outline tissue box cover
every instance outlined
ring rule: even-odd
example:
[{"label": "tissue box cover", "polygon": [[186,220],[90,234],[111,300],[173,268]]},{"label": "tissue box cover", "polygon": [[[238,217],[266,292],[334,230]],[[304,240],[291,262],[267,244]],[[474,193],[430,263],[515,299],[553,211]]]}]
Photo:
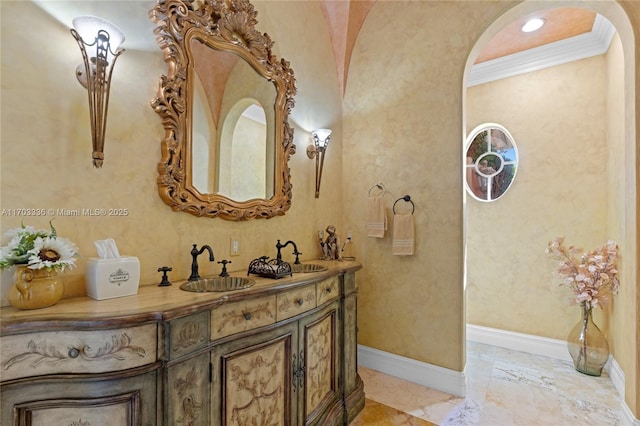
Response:
[{"label": "tissue box cover", "polygon": [[137,294],[138,290],[140,274],[140,265],[137,257],[125,256],[115,259],[88,258],[87,262],[86,275],[86,287],[88,296],[94,299],[99,300],[107,299]]}]

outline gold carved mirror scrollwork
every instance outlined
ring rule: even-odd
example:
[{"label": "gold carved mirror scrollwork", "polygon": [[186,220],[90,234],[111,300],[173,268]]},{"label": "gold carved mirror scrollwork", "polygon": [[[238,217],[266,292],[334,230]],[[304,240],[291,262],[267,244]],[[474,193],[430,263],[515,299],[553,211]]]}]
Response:
[{"label": "gold carved mirror scrollwork", "polygon": [[162,144],[162,157],[158,167],[158,189],[162,200],[176,211],[184,211],[197,216],[216,217],[236,221],[254,218],[269,218],[283,214],[290,208],[292,195],[289,160],[294,153],[293,132],[287,120],[294,105],[295,78],[288,62],[275,57],[271,50],[273,43],[269,36],[256,31],[257,13],[248,0],[159,0],[149,15],[157,25],[154,33],[168,65],[168,75],[162,75],[158,95],[150,104],[162,118],[165,134]]}]

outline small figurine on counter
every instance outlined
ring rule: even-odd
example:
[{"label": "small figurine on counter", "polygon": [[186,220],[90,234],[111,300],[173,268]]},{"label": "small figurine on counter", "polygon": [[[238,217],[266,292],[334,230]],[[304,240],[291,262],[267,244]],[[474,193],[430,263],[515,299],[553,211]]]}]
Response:
[{"label": "small figurine on counter", "polygon": [[326,229],[327,235],[324,243],[320,237],[320,245],[323,253],[322,260],[343,260],[341,255],[340,238],[336,233],[336,229],[334,225],[329,225]]}]

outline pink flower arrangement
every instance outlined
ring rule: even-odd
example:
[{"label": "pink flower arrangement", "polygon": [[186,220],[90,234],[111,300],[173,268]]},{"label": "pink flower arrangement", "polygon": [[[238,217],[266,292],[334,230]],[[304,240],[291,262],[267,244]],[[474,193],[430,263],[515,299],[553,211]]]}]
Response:
[{"label": "pink flower arrangement", "polygon": [[564,237],[555,237],[548,245],[546,252],[559,261],[557,271],[562,280],[559,285],[570,287],[575,295],[575,303],[582,304],[588,309],[596,307],[601,307],[607,303],[609,294],[616,294],[619,287],[619,281],[617,277],[617,261],[619,249],[615,241],[609,241],[599,249],[587,252],[581,255],[579,261],[575,256],[583,251],[571,245],[567,249],[564,245]]}]

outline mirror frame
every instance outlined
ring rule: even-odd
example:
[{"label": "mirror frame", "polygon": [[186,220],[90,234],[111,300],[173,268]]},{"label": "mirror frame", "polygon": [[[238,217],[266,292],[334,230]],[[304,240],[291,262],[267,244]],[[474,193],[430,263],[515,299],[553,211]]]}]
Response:
[{"label": "mirror frame", "polygon": [[[287,120],[295,103],[294,98],[296,91],[294,74],[288,61],[276,57],[271,50],[274,43],[266,33],[262,34],[255,29],[257,12],[248,0],[159,0],[150,13],[150,17],[157,25],[154,32],[158,44],[164,53],[164,59],[168,66],[168,75],[161,75],[157,97],[151,101],[151,106],[161,116],[165,132],[161,147],[162,156],[158,166],[157,184],[160,198],[175,211],[185,211],[196,216],[215,217],[236,221],[258,218],[269,218],[285,214],[291,205],[292,190],[289,160],[296,150],[293,140],[293,131]],[[275,151],[274,195],[268,199],[253,199],[245,201],[236,201],[221,194],[203,194],[193,187],[190,155],[191,151],[191,112],[193,97],[189,92],[193,86],[188,80],[189,68],[188,44],[194,36],[207,40],[207,45],[221,51],[234,53],[249,63],[257,73],[276,86],[275,117]]]}]

